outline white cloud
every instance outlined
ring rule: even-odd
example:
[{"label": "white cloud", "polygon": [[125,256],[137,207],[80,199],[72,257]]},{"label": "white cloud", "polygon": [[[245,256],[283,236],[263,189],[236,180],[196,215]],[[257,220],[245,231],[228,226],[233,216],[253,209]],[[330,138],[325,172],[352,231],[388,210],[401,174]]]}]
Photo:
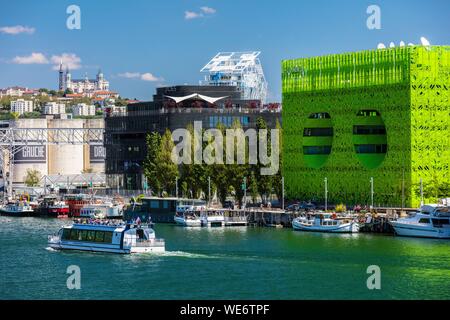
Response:
[{"label": "white cloud", "polygon": [[64,53],[61,55],[53,55],[51,58],[51,62],[53,65],[53,70],[58,70],[59,68],[60,62],[62,61],[63,66],[66,67],[66,66],[71,70],[81,69],[81,58],[76,55],[77,54],[71,53]]},{"label": "white cloud", "polygon": [[136,72],[124,72],[126,73],[122,73],[118,74],[119,77],[130,78],[139,78],[141,76],[140,73]]},{"label": "white cloud", "polygon": [[15,35],[22,33],[31,34],[32,34],[35,32],[35,28],[33,28],[26,26],[19,25],[15,26],[10,26],[0,27],[0,33]]},{"label": "white cloud", "polygon": [[152,81],[152,82],[156,81],[160,81],[163,80],[159,78],[154,76],[153,74],[149,73],[145,73],[141,75],[141,80],[148,81]]},{"label": "white cloud", "polygon": [[139,79],[145,81],[149,81],[154,82],[159,81],[163,81],[163,79],[155,76],[151,73],[147,72],[148,73],[130,72],[124,72],[117,75],[120,77],[131,79]]},{"label": "white cloud", "polygon": [[216,9],[210,7],[204,6],[200,8],[202,12],[203,11],[206,14],[212,14],[216,13]]},{"label": "white cloud", "polygon": [[185,11],[185,20],[189,20],[203,17],[204,16],[200,13],[195,12],[191,11]]},{"label": "white cloud", "polygon": [[31,55],[27,56],[16,56],[12,61],[13,63],[20,64],[48,64],[49,62],[47,58],[46,58],[44,54],[40,53],[33,52]]}]

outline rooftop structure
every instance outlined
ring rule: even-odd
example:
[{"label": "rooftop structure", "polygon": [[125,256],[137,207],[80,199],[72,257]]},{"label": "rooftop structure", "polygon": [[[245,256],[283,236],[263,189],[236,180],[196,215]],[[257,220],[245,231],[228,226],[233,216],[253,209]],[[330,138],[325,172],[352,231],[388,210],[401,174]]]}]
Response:
[{"label": "rooftop structure", "polygon": [[203,85],[218,86],[237,86],[242,93],[242,99],[253,100],[259,100],[264,104],[267,96],[267,85],[262,66],[258,57],[261,52],[257,51],[251,52],[220,52],[203,67],[200,72],[206,73],[205,80],[199,82]]}]

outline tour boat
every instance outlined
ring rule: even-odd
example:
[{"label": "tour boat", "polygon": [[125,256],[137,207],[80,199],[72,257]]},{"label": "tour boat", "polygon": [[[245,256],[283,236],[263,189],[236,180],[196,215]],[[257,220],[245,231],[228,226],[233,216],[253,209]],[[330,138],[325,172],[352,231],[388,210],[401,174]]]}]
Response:
[{"label": "tour boat", "polygon": [[135,253],[154,253],[165,252],[165,243],[163,239],[156,239],[154,230],[146,225],[134,224],[115,223],[110,219],[105,221],[97,221],[85,223],[80,222],[76,222],[72,225],[62,227],[57,234],[48,236],[48,243],[51,248],[61,250],[75,250],[126,254]]},{"label": "tour boat", "polygon": [[321,232],[338,233],[359,233],[359,224],[355,221],[351,219],[345,218],[337,218],[335,214],[327,213],[321,213],[319,214],[315,214],[314,217],[310,218],[309,215],[302,217],[294,218],[292,224],[294,230],[305,231]]},{"label": "tour boat", "polygon": [[0,207],[0,213],[1,215],[10,216],[15,216],[19,217],[30,216],[34,215],[34,211],[32,207],[29,204],[21,202],[17,202],[19,203],[11,203],[4,205]]},{"label": "tour boat", "polygon": [[408,217],[399,219],[395,221],[390,221],[390,223],[393,227],[396,234],[400,236],[433,238],[450,239],[450,210],[448,207],[436,205],[423,205],[418,212],[412,213]]},{"label": "tour boat", "polygon": [[67,218],[69,215],[69,206],[63,201],[58,201],[56,197],[54,196],[46,196],[42,201],[36,209],[36,211],[38,215],[43,216],[59,218]]}]

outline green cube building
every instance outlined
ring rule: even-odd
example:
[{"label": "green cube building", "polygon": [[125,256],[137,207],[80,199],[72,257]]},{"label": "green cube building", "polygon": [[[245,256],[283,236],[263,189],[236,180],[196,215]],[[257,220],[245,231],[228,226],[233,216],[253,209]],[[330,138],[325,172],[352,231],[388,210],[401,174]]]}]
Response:
[{"label": "green cube building", "polygon": [[286,194],[289,199],[325,201],[325,178],[327,178],[328,202],[352,204],[371,204],[371,181],[373,177],[373,205],[417,207],[421,201],[420,181],[423,180],[424,202],[435,202],[441,188],[449,183],[450,145],[450,46],[409,46],[282,61],[283,121],[283,174],[285,178]]}]

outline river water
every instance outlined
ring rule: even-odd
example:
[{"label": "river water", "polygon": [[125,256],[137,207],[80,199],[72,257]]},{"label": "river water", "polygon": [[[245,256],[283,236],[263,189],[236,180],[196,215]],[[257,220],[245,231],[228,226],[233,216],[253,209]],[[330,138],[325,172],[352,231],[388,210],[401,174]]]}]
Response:
[{"label": "river water", "polygon": [[[323,234],[296,232],[291,229],[243,228],[184,228],[171,225],[157,224],[155,228],[157,237],[165,239],[167,252],[163,254],[123,255],[51,250],[47,245],[47,235],[58,231],[61,225],[71,220],[0,217],[0,299],[450,299],[450,240],[419,239],[365,234],[345,235]],[[378,265],[381,271],[381,290],[369,290],[367,286],[367,268],[371,265]],[[68,290],[66,283],[69,276],[66,272],[69,265],[79,266],[81,271],[81,290]]]}]

